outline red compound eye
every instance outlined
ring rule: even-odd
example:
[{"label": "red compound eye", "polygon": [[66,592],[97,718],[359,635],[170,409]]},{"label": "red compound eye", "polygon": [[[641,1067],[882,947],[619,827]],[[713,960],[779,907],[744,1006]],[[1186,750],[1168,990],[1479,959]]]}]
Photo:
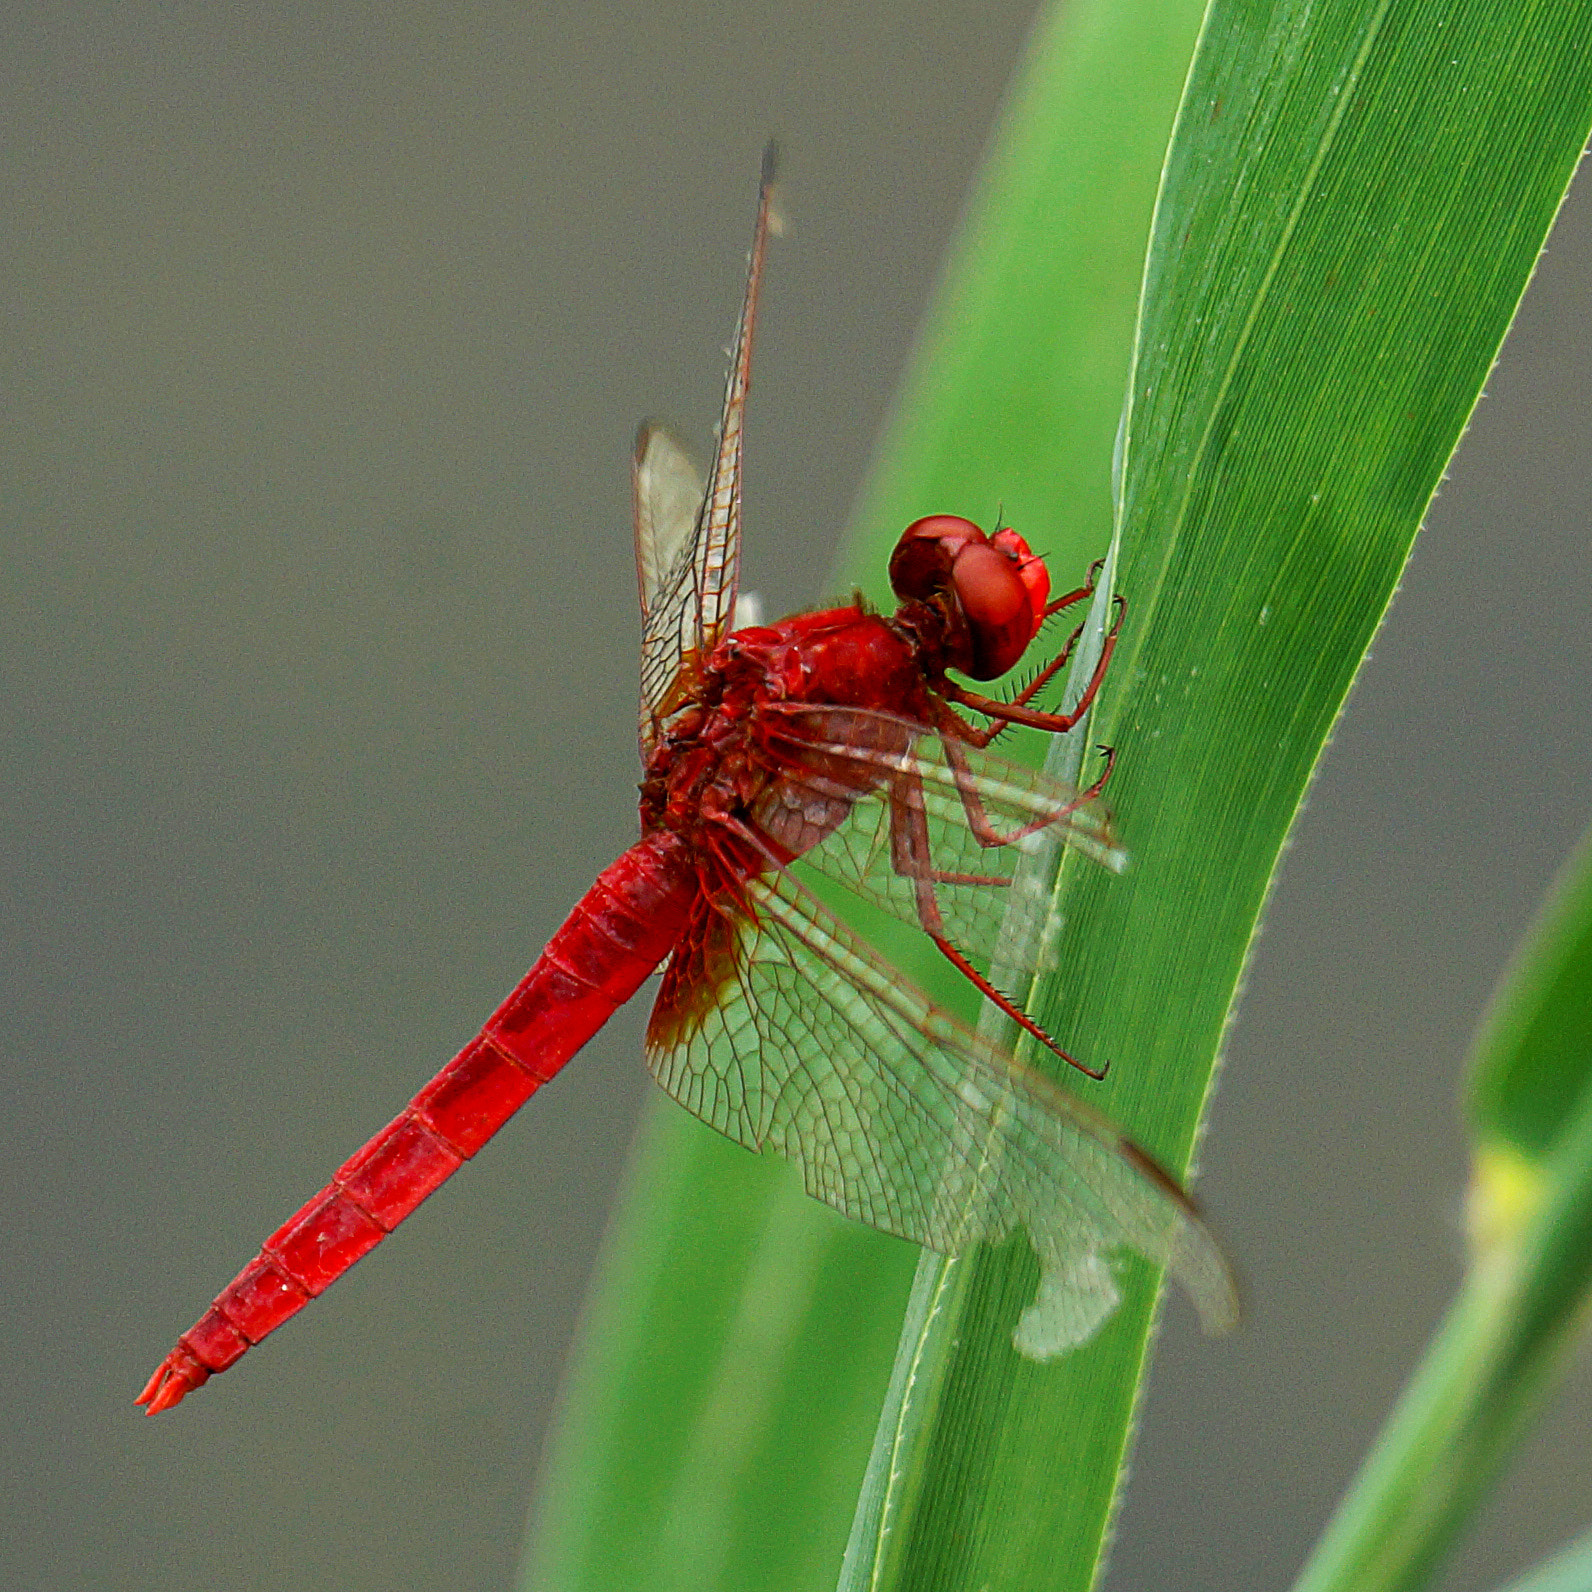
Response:
[{"label": "red compound eye", "polygon": [[1050,579],[1047,567],[1042,558],[1032,552],[1023,537],[1010,527],[998,530],[990,539],[991,544],[1015,560],[1021,580],[1029,593],[1030,605],[1034,618],[1030,641],[1042,621],[1050,597]]},{"label": "red compound eye", "polygon": [[985,533],[973,522],[956,516],[936,515],[919,519],[908,526],[899,539],[889,564],[889,577],[894,591],[901,600],[928,600],[948,590],[952,583],[951,573],[959,552],[970,543],[986,543]]},{"label": "red compound eye", "polygon": [[977,679],[992,679],[1008,671],[1017,662],[1039,628],[1049,596],[1049,573],[1016,532],[1005,528],[990,538],[973,522],[956,516],[938,515],[917,520],[902,533],[890,563],[890,580],[899,599],[926,601],[943,594],[953,595],[967,624],[969,656],[955,665]]}]

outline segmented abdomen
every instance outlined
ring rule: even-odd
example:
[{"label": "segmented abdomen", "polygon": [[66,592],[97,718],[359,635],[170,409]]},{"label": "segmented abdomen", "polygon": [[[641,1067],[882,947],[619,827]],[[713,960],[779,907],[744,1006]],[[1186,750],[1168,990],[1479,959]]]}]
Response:
[{"label": "segmented abdomen", "polygon": [[386,1236],[483,1145],[542,1084],[548,1081],[630,996],[673,948],[697,890],[695,871],[678,837],[663,831],[640,841],[599,876],[532,967],[472,1042],[425,1086],[400,1115],[338,1169],[331,1182],[277,1231],[158,1368],[138,1400],[152,1414],[171,1407],[303,1308]]}]

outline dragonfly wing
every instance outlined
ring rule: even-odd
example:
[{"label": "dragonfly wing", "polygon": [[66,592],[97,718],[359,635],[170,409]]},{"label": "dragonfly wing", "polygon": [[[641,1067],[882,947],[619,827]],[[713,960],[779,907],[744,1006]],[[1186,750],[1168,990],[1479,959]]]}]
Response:
[{"label": "dragonfly wing", "polygon": [[[1022,864],[1061,844],[1114,871],[1126,865],[1105,804],[1044,773],[945,737],[916,721],[869,709],[776,707],[768,711],[772,748],[779,753],[780,776],[754,807],[753,821],[780,848],[897,918],[922,927],[922,887],[927,884],[949,940],[971,950],[1035,938],[1009,920],[1015,897],[1009,886]],[[1044,892],[1037,893],[1036,910],[1045,910]]]},{"label": "dragonfly wing", "polygon": [[[691,589],[681,574],[690,569],[691,547],[705,501],[706,484],[687,450],[662,426],[645,425],[638,431],[632,465],[634,535],[642,625],[642,694],[639,730],[643,760],[651,753],[663,704],[680,671],[681,662],[693,642],[697,618],[689,599]],[[676,593],[672,606],[664,600],[667,592]]]},{"label": "dragonfly wing", "polygon": [[[678,706],[681,679],[692,658],[705,654],[725,633],[735,606],[739,572],[743,425],[745,401],[750,383],[750,362],[766,244],[772,224],[773,145],[765,153],[758,209],[744,298],[729,370],[714,462],[689,533],[667,561],[655,558],[650,604],[647,597],[649,552],[643,555],[638,477],[638,566],[642,576],[644,615],[641,666],[644,749],[655,740],[658,721]],[[676,461],[669,460],[668,473],[676,469]]]},{"label": "dragonfly wing", "polygon": [[635,544],[641,611],[645,625],[655,609],[666,578],[690,542],[707,489],[700,470],[684,445],[663,427],[647,423],[637,433],[632,472]]},{"label": "dragonfly wing", "polygon": [[1032,1357],[1045,1358],[1085,1342],[1114,1309],[1118,1291],[1107,1256],[1131,1249],[1169,1268],[1189,1292],[1209,1330],[1230,1326],[1236,1310],[1232,1280],[1220,1250],[1175,1182],[1106,1120],[939,1008],[827,913],[786,872],[746,884],[747,913],[723,913],[707,902],[667,971],[648,1031],[648,1063],[665,1089],[719,1131],[755,1150],[772,1150],[799,1165],[807,1191],[850,1217],[951,1254],[978,1240],[998,1240],[1020,1223],[1028,1228],[1044,1272],[1040,1295],[1018,1325],[1017,1346]]}]

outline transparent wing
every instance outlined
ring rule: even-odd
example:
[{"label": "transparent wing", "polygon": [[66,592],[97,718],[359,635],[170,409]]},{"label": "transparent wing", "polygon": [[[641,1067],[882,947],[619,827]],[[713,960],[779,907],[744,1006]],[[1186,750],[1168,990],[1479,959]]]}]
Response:
[{"label": "transparent wing", "polygon": [[1045,1358],[1087,1341],[1114,1309],[1118,1294],[1107,1256],[1125,1247],[1168,1267],[1188,1291],[1209,1331],[1228,1327],[1237,1313],[1232,1279],[1219,1249],[1177,1184],[1106,1120],[942,1010],[830,916],[784,871],[748,883],[744,911],[726,914],[707,901],[669,967],[648,1029],[648,1061],[662,1086],[702,1119],[753,1150],[773,1150],[798,1165],[808,1192],[849,1216],[945,1253],[1027,1226],[1044,1271],[1040,1294],[1018,1324],[1017,1345],[1033,1358]]},{"label": "transparent wing", "polygon": [[[765,154],[757,217],[742,310],[733,349],[719,429],[717,455],[689,533],[666,559],[659,541],[643,552],[638,482],[638,567],[642,577],[644,617],[641,656],[642,739],[644,753],[655,742],[658,724],[688,695],[690,661],[706,653],[724,634],[735,605],[739,568],[743,414],[750,378],[750,360],[766,242],[770,230],[774,151],[771,144]],[[665,473],[673,474],[677,461],[669,460]]]},{"label": "transparent wing", "polygon": [[701,472],[685,447],[662,426],[647,424],[638,430],[632,468],[635,544],[641,610],[644,628],[652,615],[666,576],[671,572],[691,539],[707,490]]},{"label": "transparent wing", "polygon": [[768,740],[778,756],[780,776],[753,808],[752,820],[776,845],[901,920],[925,927],[933,914],[953,943],[975,952],[1013,938],[1011,880],[1026,855],[1060,843],[1115,871],[1127,862],[1104,804],[1045,774],[954,740],[909,719],[869,709],[784,707],[775,705],[765,712]]},{"label": "transparent wing", "polygon": [[[634,538],[643,633],[642,654],[642,695],[638,728],[643,763],[647,760],[654,744],[662,702],[677,678],[684,649],[681,639],[682,614],[673,614],[672,630],[678,647],[671,660],[664,653],[664,640],[672,632],[666,605],[660,606],[660,597],[667,588],[680,593],[690,590],[680,584],[681,571],[690,568],[690,552],[705,500],[706,484],[686,449],[664,427],[648,424],[638,430],[632,465]],[[649,695],[649,681],[661,682],[662,694],[655,699]]]}]

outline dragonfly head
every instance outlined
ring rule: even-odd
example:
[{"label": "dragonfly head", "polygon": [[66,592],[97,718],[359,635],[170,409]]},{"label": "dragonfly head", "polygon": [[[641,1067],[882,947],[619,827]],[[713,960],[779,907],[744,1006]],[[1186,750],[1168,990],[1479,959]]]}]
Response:
[{"label": "dragonfly head", "polygon": [[1008,527],[988,536],[972,521],[948,514],[919,519],[905,529],[890,560],[889,572],[892,588],[900,601],[947,601],[966,638],[950,638],[946,662],[974,679],[994,679],[1012,668],[1032,641],[1043,620],[1049,595],[1049,576],[1042,559],[1033,554],[1022,537]]}]

